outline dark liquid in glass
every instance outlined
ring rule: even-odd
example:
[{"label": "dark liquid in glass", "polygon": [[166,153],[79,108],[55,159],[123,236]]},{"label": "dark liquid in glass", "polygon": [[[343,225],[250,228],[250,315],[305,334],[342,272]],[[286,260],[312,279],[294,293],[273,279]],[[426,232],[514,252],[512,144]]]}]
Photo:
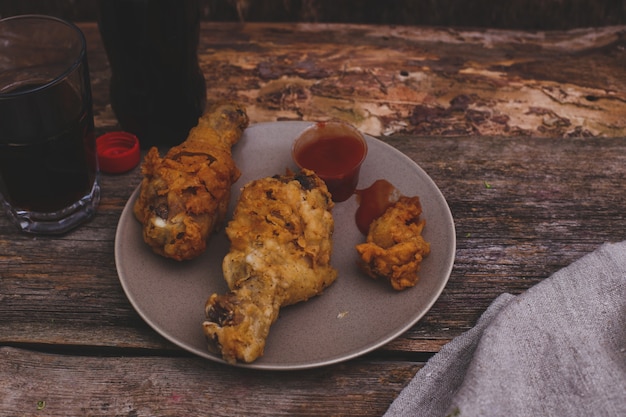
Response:
[{"label": "dark liquid in glass", "polygon": [[[0,190],[7,201],[16,209],[40,212],[53,212],[68,207],[89,193],[95,181],[97,168],[92,111],[90,107],[86,107],[78,94],[67,82],[46,87],[36,93],[27,93],[19,98],[13,97],[10,107],[7,100],[0,99]],[[14,93],[39,87],[31,84],[9,92]],[[37,119],[33,123],[33,115],[37,115]]]}]

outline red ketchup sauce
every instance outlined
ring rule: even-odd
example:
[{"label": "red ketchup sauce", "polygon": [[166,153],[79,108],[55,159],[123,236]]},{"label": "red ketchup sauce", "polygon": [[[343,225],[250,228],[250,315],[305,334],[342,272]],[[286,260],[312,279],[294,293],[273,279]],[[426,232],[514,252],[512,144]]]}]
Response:
[{"label": "red ketchup sauce", "polygon": [[359,205],[355,215],[356,224],[362,234],[367,235],[371,223],[383,214],[386,209],[398,200],[401,196],[400,191],[388,181],[381,179],[376,181],[369,187],[365,189],[355,191]]},{"label": "red ketchup sauce", "polygon": [[299,167],[312,170],[325,182],[332,196],[333,201],[338,202],[347,200],[355,191],[359,177],[360,167],[367,153],[367,144],[360,134],[343,124],[329,122],[316,124],[312,130],[306,132],[295,142],[293,150],[293,158]]}]

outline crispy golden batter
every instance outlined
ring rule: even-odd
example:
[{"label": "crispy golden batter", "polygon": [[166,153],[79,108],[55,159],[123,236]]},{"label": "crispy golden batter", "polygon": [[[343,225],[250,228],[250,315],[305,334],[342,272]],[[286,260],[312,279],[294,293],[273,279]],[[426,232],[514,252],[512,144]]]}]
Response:
[{"label": "crispy golden batter", "polygon": [[276,319],[281,307],[303,301],[319,294],[336,280],[337,271],[330,266],[334,222],[330,211],[333,205],[330,194],[323,181],[311,171],[304,170],[299,174],[290,174],[257,180],[246,185],[243,189],[232,219],[225,230],[231,242],[230,251],[223,261],[223,273],[231,291],[224,295],[212,294],[206,304],[206,321],[202,324],[211,350],[220,352],[225,360],[230,362],[241,361],[249,363],[262,356],[271,325]]},{"label": "crispy golden batter", "polygon": [[238,178],[240,174],[231,156],[231,148],[240,138],[249,121],[244,108],[235,104],[227,103],[213,106],[200,118],[196,127],[192,128],[183,144],[171,148],[162,159],[156,147],[151,148],[145,158],[142,167],[143,178],[140,194],[134,206],[134,215],[143,224],[143,240],[158,254],[178,260],[193,259],[205,250],[208,237],[224,219],[229,203],[231,186]]},{"label": "crispy golden batter", "polygon": [[418,219],[422,211],[419,198],[402,196],[399,200],[387,209],[382,216],[372,222],[367,236],[366,243],[358,244],[356,248],[362,260],[361,267],[367,274],[374,278],[382,277],[388,279],[394,289],[399,290],[414,286],[419,278],[417,274],[423,258],[429,254],[431,245],[422,238],[421,233],[426,221]]}]

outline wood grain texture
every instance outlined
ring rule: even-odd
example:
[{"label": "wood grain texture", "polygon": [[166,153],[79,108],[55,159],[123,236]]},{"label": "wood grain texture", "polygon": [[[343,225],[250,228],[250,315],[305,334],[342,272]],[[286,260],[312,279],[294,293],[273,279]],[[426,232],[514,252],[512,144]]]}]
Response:
[{"label": "wood grain texture", "polygon": [[[388,347],[392,350],[435,352],[446,341],[472,326],[491,301],[502,292],[519,293],[606,241],[618,241],[624,238],[623,228],[625,195],[622,186],[626,176],[626,141],[619,138],[578,139],[488,138],[474,137],[456,138],[398,136],[386,140],[417,162],[436,182],[450,205],[457,229],[457,256],[451,279],[441,298],[417,326]],[[119,215],[132,190],[139,182],[139,172],[135,171],[121,176],[104,176],[102,205],[94,221],[61,238],[33,237],[16,233],[4,217],[0,223],[0,256],[3,278],[0,282],[0,333],[3,343],[86,345],[90,346],[174,349],[150,331],[126,300],[118,281],[113,256],[114,233]]]},{"label": "wood grain texture", "polygon": [[[131,357],[84,357],[37,353],[5,347],[0,349],[0,405],[3,416],[39,415],[44,416],[157,416],[162,417],[227,416],[363,416],[382,415],[391,402],[419,369],[421,365],[401,362],[389,363],[372,363],[357,361],[324,369],[295,373],[254,372],[219,365],[195,358]],[[363,386],[378,387],[375,391]]]},{"label": "wood grain texture", "polygon": [[[137,173],[104,177],[102,208],[92,222],[59,239],[19,235],[3,217],[0,221],[0,345],[23,348],[0,348],[0,408],[9,415],[118,415],[139,416],[162,415],[318,415],[379,416],[430,355],[455,336],[470,328],[493,299],[503,292],[519,293],[606,242],[623,240],[626,168],[626,141],[620,138],[588,139],[426,138],[397,136],[387,141],[418,162],[433,178],[447,198],[456,222],[458,243],[455,265],[449,282],[440,299],[419,323],[392,343],[360,359],[317,370],[292,373],[247,372],[193,358],[163,340],[140,319],[126,300],[118,282],[113,259],[114,229],[123,206],[139,178]],[[46,401],[46,413],[35,414],[36,401]]]},{"label": "wood grain texture", "polygon": [[[0,217],[0,409],[7,415],[134,415],[324,415],[379,416],[429,357],[454,337],[471,328],[490,303],[503,292],[518,294],[606,242],[622,241],[625,237],[626,126],[623,28],[552,33],[502,32],[330,25],[204,24],[200,56],[211,100],[232,99],[246,103],[253,123],[293,119],[316,120],[335,117],[350,121],[409,156],[431,176],[449,203],[457,230],[456,260],[449,283],[431,310],[409,331],[375,352],[344,364],[295,373],[250,372],[192,357],[155,333],[132,308],[119,283],[113,254],[116,227],[121,211],[141,179],[139,168],[123,175],[102,175],[102,200],[95,220],[61,237],[20,235],[4,216]],[[81,25],[88,38],[97,133],[119,128],[108,102],[109,67],[94,23]],[[46,401],[45,409],[37,411],[37,401]]]},{"label": "wood grain texture", "polygon": [[[235,100],[247,106],[252,123],[281,120],[345,120],[374,136],[401,134],[451,136],[467,135],[522,137],[605,137],[626,136],[626,40],[626,27],[621,26],[565,31],[527,32],[504,30],[468,30],[418,27],[315,24],[211,23],[203,22],[199,57],[207,84],[207,96],[210,101]],[[100,127],[114,128],[117,122],[108,104],[108,67],[95,24],[83,24],[88,39],[94,96],[98,97],[96,121]]]}]

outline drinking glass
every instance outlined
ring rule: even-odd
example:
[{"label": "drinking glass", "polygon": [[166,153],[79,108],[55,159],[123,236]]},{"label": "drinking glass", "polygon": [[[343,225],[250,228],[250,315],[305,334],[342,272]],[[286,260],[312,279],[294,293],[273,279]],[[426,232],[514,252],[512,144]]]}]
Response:
[{"label": "drinking glass", "polygon": [[100,196],[99,175],[95,143],[92,101],[85,39],[83,33],[73,24],[53,17],[36,15],[23,15],[0,20],[0,200],[10,220],[25,232],[48,234],[64,233],[94,217]]}]

